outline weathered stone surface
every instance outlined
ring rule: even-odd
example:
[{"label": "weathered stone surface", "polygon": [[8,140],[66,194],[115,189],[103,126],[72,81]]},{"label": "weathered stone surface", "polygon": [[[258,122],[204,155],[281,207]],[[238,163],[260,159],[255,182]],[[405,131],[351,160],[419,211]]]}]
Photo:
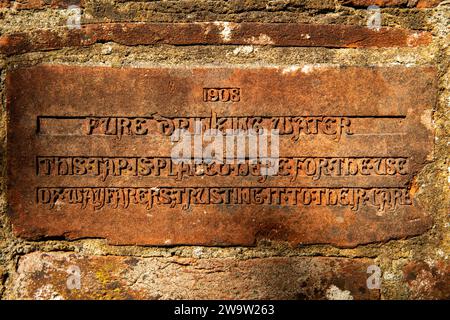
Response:
[{"label": "weathered stone surface", "polygon": [[50,253],[36,252],[24,256],[20,259],[16,279],[5,297],[20,299],[379,299],[379,289],[367,289],[367,267],[373,263],[370,259],[359,259],[312,257],[257,258],[248,260],[226,259],[151,258],[108,256],[85,256],[73,253]]},{"label": "weathered stone surface", "polygon": [[396,6],[405,7],[429,8],[437,6],[443,0],[420,0],[416,1],[404,0],[339,0],[340,4],[358,7],[366,7],[374,5],[381,7],[398,7]]},{"label": "weathered stone surface", "polygon": [[425,299],[429,300],[434,299],[446,300],[450,299],[450,264],[448,260],[432,260],[427,262],[423,261],[414,261],[407,264],[403,269],[405,282],[408,284],[410,296],[411,299]]},{"label": "weathered stone surface", "polygon": [[83,8],[84,0],[22,0],[18,1],[8,0],[0,0],[0,8],[4,7],[7,8],[11,8],[17,10],[39,9],[50,8],[55,8],[59,9],[63,8],[67,8],[72,5],[75,5]]},{"label": "weathered stone surface", "polygon": [[[429,158],[432,147],[431,110],[435,102],[435,70],[428,67],[341,68],[308,65],[277,68],[187,68],[123,69],[91,67],[41,66],[13,71],[7,77],[9,184],[10,216],[17,236],[32,239],[63,236],[67,238],[103,237],[116,244],[135,244],[171,245],[182,244],[226,245],[252,245],[260,239],[289,241],[293,244],[328,243],[340,246],[351,246],[420,234],[430,227],[431,218],[416,201],[414,178]],[[207,127],[224,129],[244,123],[249,128],[258,123],[262,128],[280,128],[280,170],[278,175],[266,178],[240,167],[178,167],[171,162],[170,133],[183,123],[192,125],[199,116]],[[239,96],[233,101],[205,101],[204,88],[238,88]],[[318,128],[310,127],[306,123],[316,123]]]},{"label": "weathered stone surface", "polygon": [[[358,7],[367,7],[371,5],[375,5],[381,7],[407,7],[411,8],[414,7],[421,8],[434,7],[444,0],[339,0],[335,1],[325,0],[320,1],[316,0],[305,0],[301,1],[295,0],[286,0],[281,3],[273,2],[266,0],[252,0],[246,2],[245,6],[254,10],[268,8],[266,7],[272,8],[278,6],[288,7],[289,6],[310,9],[315,9],[324,8],[329,9],[335,7],[337,3],[342,5]],[[244,5],[238,0],[231,0],[226,2],[228,2],[239,4],[241,9]],[[137,2],[130,0],[115,0],[118,3]],[[259,7],[255,6],[260,3]],[[188,3],[192,6],[194,4]],[[214,4],[214,1],[210,2]],[[141,0],[140,0],[142,2],[146,2]]]},{"label": "weathered stone surface", "polygon": [[349,25],[329,25],[266,23],[199,22],[201,23],[113,23],[84,25],[79,29],[71,29],[65,28],[42,30],[38,30],[28,33],[19,33],[0,36],[0,53],[9,55],[33,51],[43,51],[75,46],[87,46],[99,42],[111,41],[126,45],[146,45],[161,44],[184,45],[204,45],[208,44],[229,45],[259,45],[352,48],[403,47],[411,47],[427,45],[431,42],[431,34],[427,32],[409,30],[397,28],[383,28],[375,30],[364,27]]}]

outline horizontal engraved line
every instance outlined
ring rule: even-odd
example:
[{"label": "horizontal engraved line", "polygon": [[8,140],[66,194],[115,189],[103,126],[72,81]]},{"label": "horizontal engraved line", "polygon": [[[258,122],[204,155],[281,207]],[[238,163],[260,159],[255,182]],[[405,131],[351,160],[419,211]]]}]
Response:
[{"label": "horizontal engraved line", "polygon": [[[67,155],[69,156],[63,155],[39,155],[35,158],[51,158],[55,157],[66,158],[122,158],[132,159],[147,158],[152,158],[171,159],[170,156],[118,156],[98,155]],[[373,159],[381,158],[386,159],[400,159],[409,158],[409,156],[347,156],[343,157],[321,156],[313,156],[297,155],[295,156],[288,156],[272,157],[268,156],[263,159],[271,159],[286,158],[290,159],[299,158],[309,158],[318,159],[322,158],[327,159],[344,158],[349,159],[347,158],[364,159],[366,158]],[[239,157],[237,156],[232,159],[243,159],[250,160],[251,158],[247,156],[245,157]],[[190,160],[195,160],[195,157],[191,157]]]},{"label": "horizontal engraved line", "polygon": [[[319,117],[338,118],[342,117],[351,118],[382,118],[405,119],[407,115],[330,115],[321,114],[317,115],[237,115],[233,116],[225,115],[219,117],[222,118],[230,118],[253,117],[265,118],[280,117]],[[147,116],[122,116],[116,115],[112,116],[108,115],[82,116],[37,116],[38,119],[42,118],[45,119],[75,119],[98,118],[121,118],[136,119],[140,118],[145,119],[154,119],[153,115]],[[164,116],[164,118],[174,119],[179,118],[194,118],[207,119],[212,117],[210,116]]]},{"label": "horizontal engraved line", "polygon": [[399,136],[405,135],[405,136],[409,134],[404,132],[400,132],[398,133],[354,133],[351,135],[356,136],[392,136],[401,135]]},{"label": "horizontal engraved line", "polygon": [[[276,116],[270,115],[234,116],[226,115],[222,116],[211,110],[211,115],[205,116],[164,116],[154,113],[140,117],[98,116],[37,116],[37,133],[41,135],[112,136],[119,139],[124,136],[145,136],[150,135],[177,136],[181,133],[186,134],[200,135],[204,133],[223,136],[242,136],[245,132],[254,135],[270,132],[278,136],[289,136],[294,143],[307,136],[325,136],[338,143],[342,136],[349,136],[360,133],[370,133],[373,129],[373,124],[368,127],[359,125],[357,119],[366,119],[366,121],[373,121],[379,119],[403,120],[407,116],[401,115],[378,115],[364,116],[360,115],[342,116],[306,116],[290,115]],[[398,135],[399,123],[388,122],[387,127],[392,131],[390,135]]]}]

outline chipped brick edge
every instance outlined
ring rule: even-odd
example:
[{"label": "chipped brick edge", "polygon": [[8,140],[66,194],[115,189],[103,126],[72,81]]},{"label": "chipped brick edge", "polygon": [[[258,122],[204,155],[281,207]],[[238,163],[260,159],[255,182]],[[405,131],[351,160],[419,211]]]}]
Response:
[{"label": "chipped brick edge", "polygon": [[0,54],[11,55],[29,52],[54,50],[69,47],[89,46],[99,42],[114,42],[125,45],[151,45],[160,44],[183,45],[262,45],[285,46],[342,48],[414,47],[431,44],[431,36],[429,32],[392,28],[383,28],[378,31],[364,27],[347,25],[330,25],[263,23],[244,23],[217,22],[213,23],[112,23],[83,25],[80,29],[70,29],[64,28],[35,30],[29,33],[19,33],[0,36]]}]

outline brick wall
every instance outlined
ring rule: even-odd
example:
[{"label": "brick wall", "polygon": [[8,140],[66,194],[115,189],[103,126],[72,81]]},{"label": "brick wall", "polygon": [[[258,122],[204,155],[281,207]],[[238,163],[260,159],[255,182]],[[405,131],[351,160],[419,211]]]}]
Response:
[{"label": "brick wall", "polygon": [[[449,127],[449,33],[450,5],[444,1],[422,0],[345,0],[251,1],[179,0],[175,1],[75,0],[25,0],[21,1],[0,1],[0,95],[2,99],[0,118],[0,298],[6,299],[359,299],[450,299],[449,274]],[[6,98],[11,93],[29,92],[17,82],[6,90],[6,82],[16,70],[41,65],[64,68],[71,66],[82,67],[137,68],[275,67],[293,71],[319,69],[359,68],[376,73],[385,68],[397,68],[393,74],[381,73],[399,82],[393,97],[401,96],[401,101],[408,105],[423,98],[433,112],[420,118],[433,133],[434,139],[428,143],[430,151],[412,179],[406,182],[420,209],[415,217],[405,219],[395,212],[384,218],[390,223],[380,224],[363,221],[360,228],[354,226],[337,228],[332,236],[331,227],[342,222],[316,219],[302,229],[302,235],[293,237],[284,236],[288,229],[266,224],[247,237],[242,234],[249,228],[236,228],[244,240],[239,243],[212,241],[187,245],[153,245],[151,240],[122,240],[120,234],[109,236],[64,230],[64,222],[52,233],[27,224],[34,214],[21,221],[16,219],[17,211],[7,201],[15,182],[8,180],[8,169],[21,167],[21,158],[7,155],[9,113]],[[381,288],[368,288],[368,266],[377,266],[381,272]],[[368,5],[378,5],[381,15],[381,29],[367,28],[367,22],[373,15]],[[44,77],[36,86],[45,87],[47,79],[50,92],[66,89]],[[409,86],[419,91],[416,99],[402,94],[402,88]],[[23,136],[9,150],[26,148],[27,137]],[[176,232],[188,234],[189,225],[178,224]],[[353,100],[362,99],[367,90],[354,91]],[[354,89],[349,82],[341,79],[342,91]],[[413,136],[401,141],[412,146],[417,138]],[[307,235],[312,230],[326,240]],[[329,90],[336,90],[336,83],[330,80]],[[81,286],[73,282],[78,273]],[[22,129],[11,126],[16,133]],[[361,73],[358,79],[368,76]]]}]

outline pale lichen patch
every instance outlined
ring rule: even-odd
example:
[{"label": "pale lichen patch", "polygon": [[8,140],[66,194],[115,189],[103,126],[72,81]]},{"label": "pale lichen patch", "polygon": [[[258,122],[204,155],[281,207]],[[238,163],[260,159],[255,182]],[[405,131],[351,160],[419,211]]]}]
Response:
[{"label": "pale lichen patch", "polygon": [[338,286],[332,285],[327,289],[326,294],[326,296],[328,300],[353,300],[353,296],[352,296],[350,291],[346,290],[342,290],[337,287]]},{"label": "pale lichen patch", "polygon": [[233,31],[237,26],[237,24],[236,23],[228,22],[217,21],[213,23],[215,24],[214,25],[218,26],[221,30],[220,34],[222,38],[223,41],[227,42],[231,41],[232,37],[232,33]]},{"label": "pale lichen patch", "polygon": [[257,37],[253,36],[250,38],[245,40],[247,43],[255,45],[271,45],[275,44],[275,43],[272,38],[265,34],[261,34]]}]

